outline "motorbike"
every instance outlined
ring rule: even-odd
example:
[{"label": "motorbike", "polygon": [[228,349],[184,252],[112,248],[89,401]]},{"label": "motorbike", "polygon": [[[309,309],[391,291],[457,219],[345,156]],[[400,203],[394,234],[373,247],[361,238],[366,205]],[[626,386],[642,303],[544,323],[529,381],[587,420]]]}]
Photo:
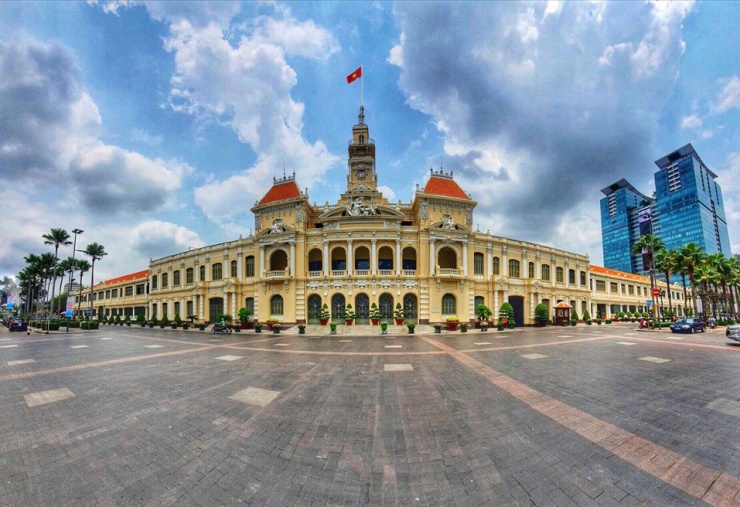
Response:
[{"label": "motorbike", "polygon": [[216,333],[231,334],[232,332],[233,331],[231,327],[227,326],[223,326],[219,324],[214,324],[212,328],[211,332],[215,334]]}]

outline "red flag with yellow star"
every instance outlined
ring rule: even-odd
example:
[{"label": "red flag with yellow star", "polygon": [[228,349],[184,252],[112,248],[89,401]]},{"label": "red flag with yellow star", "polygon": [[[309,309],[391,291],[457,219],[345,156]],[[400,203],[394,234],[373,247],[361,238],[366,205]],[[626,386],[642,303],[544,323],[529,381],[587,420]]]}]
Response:
[{"label": "red flag with yellow star", "polygon": [[353,82],[357,79],[362,77],[362,66],[360,66],[352,73],[347,76],[347,83],[349,84]]}]

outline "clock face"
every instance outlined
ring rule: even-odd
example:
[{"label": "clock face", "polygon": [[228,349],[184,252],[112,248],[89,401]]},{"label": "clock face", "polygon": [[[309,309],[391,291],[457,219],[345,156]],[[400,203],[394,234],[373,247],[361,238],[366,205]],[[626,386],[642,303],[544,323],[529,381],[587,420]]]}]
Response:
[{"label": "clock face", "polygon": [[363,170],[361,170],[357,172],[357,175],[359,179],[364,179],[366,176],[366,172]]}]

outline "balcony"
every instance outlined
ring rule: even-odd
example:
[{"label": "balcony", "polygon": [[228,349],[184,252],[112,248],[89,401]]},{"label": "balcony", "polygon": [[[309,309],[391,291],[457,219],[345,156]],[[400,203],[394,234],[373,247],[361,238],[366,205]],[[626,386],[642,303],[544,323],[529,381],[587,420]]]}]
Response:
[{"label": "balcony", "polygon": [[271,271],[266,271],[265,273],[265,277],[268,278],[278,277],[282,277],[286,276],[286,270],[273,270]]},{"label": "balcony", "polygon": [[320,278],[323,274],[323,272],[321,271],[309,271],[308,273],[308,277],[311,278]]},{"label": "balcony", "polygon": [[440,274],[443,275],[447,275],[456,276],[459,274],[459,270],[455,268],[440,268]]},{"label": "balcony", "polygon": [[391,270],[378,270],[378,275],[381,276],[391,276],[395,273],[394,272],[391,268]]},{"label": "balcony", "polygon": [[414,277],[416,276],[416,270],[406,269],[404,269],[403,272],[403,276]]},{"label": "balcony", "polygon": [[354,274],[357,276],[368,276],[369,274],[369,270],[365,269],[358,269],[360,270],[355,270]]},{"label": "balcony", "polygon": [[340,277],[345,276],[346,272],[346,270],[332,270],[331,272],[331,276],[338,277]]}]

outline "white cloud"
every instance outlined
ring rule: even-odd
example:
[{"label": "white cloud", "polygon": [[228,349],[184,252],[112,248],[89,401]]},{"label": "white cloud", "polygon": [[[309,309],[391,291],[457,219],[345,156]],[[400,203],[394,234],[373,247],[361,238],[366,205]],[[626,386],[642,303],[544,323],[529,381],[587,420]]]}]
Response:
[{"label": "white cloud", "polygon": [[721,113],[733,108],[740,108],[740,78],[737,76],[733,76],[727,80],[725,85],[717,99],[717,103],[715,107],[716,112]]},{"label": "white cloud", "polygon": [[613,63],[614,58],[618,55],[627,54],[632,51],[632,47],[631,43],[618,43],[618,44],[607,46],[604,50],[602,54],[598,59],[599,66],[604,66],[611,67]]},{"label": "white cloud", "polygon": [[681,124],[681,128],[685,129],[701,127],[703,123],[701,119],[695,114],[690,115],[682,117]]},{"label": "white cloud", "polygon": [[135,128],[131,130],[130,137],[131,141],[137,142],[151,146],[158,146],[162,144],[164,140],[163,136],[159,135],[152,135],[141,129]]},{"label": "white cloud", "polygon": [[666,61],[682,54],[685,48],[685,44],[681,38],[680,33],[683,20],[693,8],[694,2],[690,1],[684,2],[669,2],[655,1],[651,4],[651,24],[650,28],[638,45],[631,57],[635,76],[639,78],[650,78],[659,73],[665,76],[665,70],[663,66]]},{"label": "white cloud", "polygon": [[379,185],[377,188],[390,203],[393,203],[396,199],[396,195],[394,191],[389,187],[384,185]]}]

